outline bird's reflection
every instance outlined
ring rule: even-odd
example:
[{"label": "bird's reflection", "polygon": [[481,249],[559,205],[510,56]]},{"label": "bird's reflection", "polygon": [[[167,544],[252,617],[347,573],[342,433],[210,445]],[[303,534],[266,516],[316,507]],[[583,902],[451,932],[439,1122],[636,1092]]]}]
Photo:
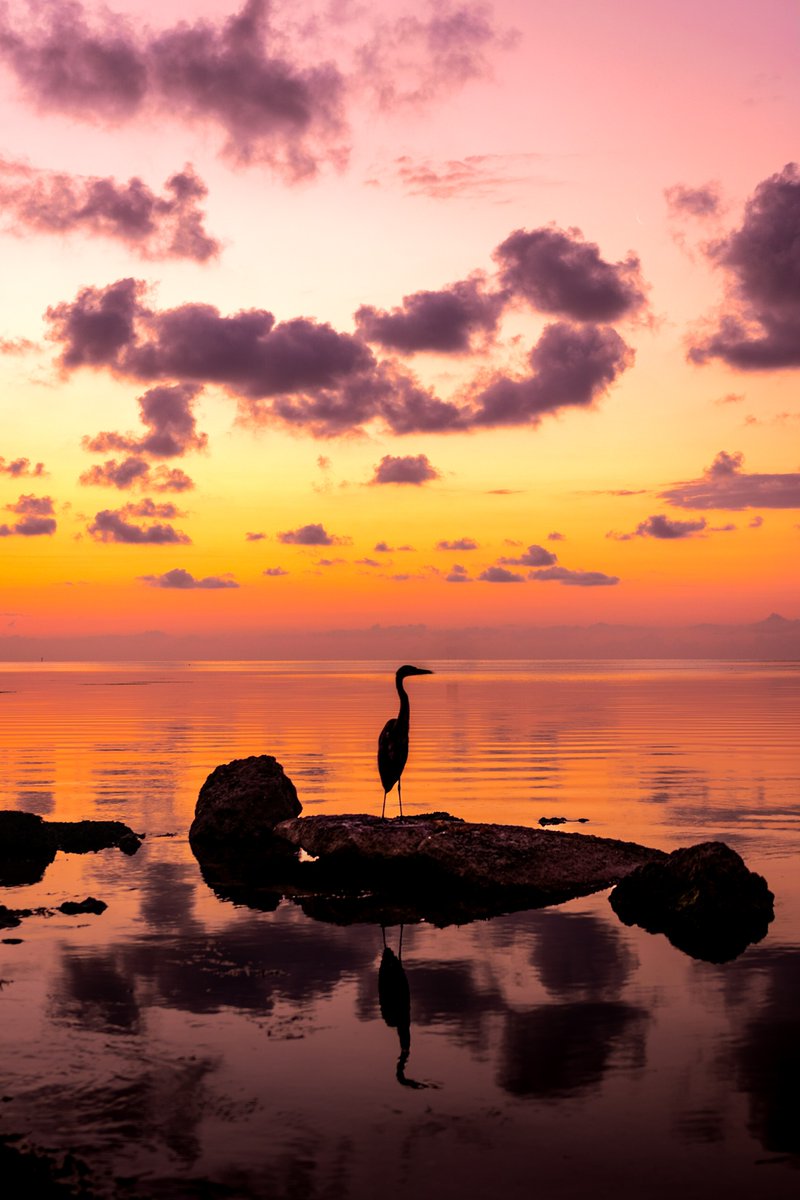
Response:
[{"label": "bird's reflection", "polygon": [[378,974],[378,991],[381,1014],[387,1026],[397,1029],[401,1051],[396,1066],[396,1078],[401,1085],[416,1089],[428,1088],[430,1084],[406,1077],[405,1070],[410,1053],[411,1036],[410,991],[407,976],[402,963],[402,947],[403,927],[401,924],[397,954],[386,944],[386,929],[382,925],[383,951]]}]

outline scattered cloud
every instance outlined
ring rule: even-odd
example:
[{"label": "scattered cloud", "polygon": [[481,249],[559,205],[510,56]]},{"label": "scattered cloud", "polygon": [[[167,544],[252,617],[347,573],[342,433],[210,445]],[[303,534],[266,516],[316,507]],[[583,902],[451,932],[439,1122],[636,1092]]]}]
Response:
[{"label": "scattered cloud", "polygon": [[440,478],[440,472],[431,464],[426,455],[420,454],[416,456],[399,456],[385,455],[375,468],[374,475],[370,482],[372,484],[402,484],[420,486],[427,482]]},{"label": "scattered cloud", "polygon": [[153,468],[146,460],[133,456],[122,460],[111,459],[102,464],[95,464],[80,475],[79,482],[85,486],[96,486],[115,487],[120,490],[126,490],[134,487],[162,492],[183,492],[194,488],[194,481],[179,468],[168,468],[162,465]]},{"label": "scattered cloud", "polygon": [[103,510],[97,513],[93,521],[88,527],[88,532],[95,540],[109,543],[162,545],[177,544],[190,544],[191,540],[187,535],[168,524],[157,523],[145,526],[139,525],[127,519],[131,510],[124,508],[120,510]]},{"label": "scattered cloud", "polygon": [[12,524],[4,523],[0,526],[0,537],[19,536],[25,537],[50,536],[56,532],[57,524],[54,514],[54,503],[50,496],[38,497],[31,494],[21,494],[16,502],[5,505],[6,510],[21,518]]},{"label": "scattered cloud", "polygon": [[366,566],[373,568],[381,567],[383,564],[369,557],[365,557],[360,559],[355,560],[356,565]]},{"label": "scattered cloud", "polygon": [[800,170],[795,162],[760,183],[746,205],[742,224],[727,236],[711,244],[707,251],[711,259],[725,274],[728,285],[727,303],[715,329],[693,341],[688,353],[690,361],[700,364],[716,358],[739,370],[769,370],[800,366],[800,255],[796,252],[800,235]]},{"label": "scattered cloud", "polygon": [[650,537],[662,540],[673,540],[687,538],[706,530],[707,524],[703,518],[696,521],[683,521],[670,518],[662,514],[656,514],[649,517],[638,525],[635,531],[631,533],[619,533],[611,531],[605,536],[618,541],[630,540],[635,537]]},{"label": "scattered cloud", "polygon": [[714,403],[719,406],[740,403],[745,400],[745,393],[736,393],[730,392],[715,400]]},{"label": "scattered cloud", "polygon": [[373,548],[375,552],[386,553],[411,551],[415,550],[413,546],[406,544],[398,546],[391,546],[385,541],[379,541]]},{"label": "scattered cloud", "polygon": [[342,537],[338,537],[327,532],[322,524],[308,524],[293,530],[285,531],[278,533],[278,540],[285,544],[292,544],[304,546],[316,546],[342,544],[348,544],[351,539]]},{"label": "scattered cloud", "polygon": [[5,505],[6,510],[19,515],[30,516],[45,516],[54,514],[54,505],[51,496],[38,497],[31,494],[21,494],[16,502]]},{"label": "scattered cloud", "polygon": [[779,474],[766,474],[748,473],[743,469],[744,460],[741,452],[730,453],[721,451],[699,479],[677,483],[660,493],[660,498],[677,507],[693,509],[716,509],[736,511],[748,508],[800,508],[800,472]]},{"label": "scattered cloud", "polygon": [[83,439],[84,448],[92,452],[124,451],[133,454],[146,454],[156,458],[178,457],[194,450],[204,450],[207,445],[207,434],[197,432],[193,404],[201,389],[199,385],[183,383],[175,385],[162,385],[151,388],[138,398],[141,419],[148,432],[143,438],[106,431]]},{"label": "scattered cloud", "polygon": [[266,533],[258,531],[260,532],[246,532],[245,537],[245,541],[253,542],[263,540],[266,538]]},{"label": "scattered cloud", "polygon": [[464,566],[456,563],[451,568],[447,576],[445,576],[445,582],[452,583],[467,583],[472,582],[467,570]]},{"label": "scattered cloud", "polygon": [[539,582],[556,582],[566,586],[586,587],[609,586],[616,586],[620,581],[619,577],[596,571],[573,570],[559,566],[552,566],[542,569],[534,570],[529,573],[529,579]]},{"label": "scattered cloud", "polygon": [[153,587],[182,590],[191,590],[195,589],[212,590],[238,588],[239,584],[229,575],[221,576],[211,576],[197,579],[184,569],[176,568],[160,575],[141,575],[139,579]]},{"label": "scattered cloud", "polygon": [[557,559],[556,554],[537,544],[531,544],[523,554],[517,557],[504,557],[499,560],[502,564],[511,565],[525,565],[533,567],[545,567],[556,563]]},{"label": "scattered cloud", "polygon": [[207,189],[189,164],[165,182],[165,194],[159,197],[136,176],[123,184],[109,177],[86,177],[41,170],[24,163],[0,159],[0,201],[7,226],[16,234],[47,233],[63,235],[76,232],[119,239],[146,258],[189,258],[202,263],[219,254],[220,244],[205,232],[199,203],[207,194]]},{"label": "scattered cloud", "polygon": [[40,477],[47,474],[43,462],[32,463],[28,458],[22,457],[12,460],[7,460],[0,455],[0,474],[5,474],[15,478],[27,476],[32,477]]},{"label": "scattered cloud", "polygon": [[266,569],[262,572],[264,576],[271,577],[281,577],[290,574],[287,570],[279,566]]},{"label": "scattered cloud", "polygon": [[11,356],[24,354],[29,352],[36,348],[36,344],[28,339],[24,338],[15,338],[9,339],[0,337],[0,355],[7,355]]},{"label": "scattered cloud", "polygon": [[386,312],[364,304],[355,312],[355,321],[359,333],[365,340],[405,354],[412,354],[425,351],[443,354],[469,352],[474,337],[481,336],[484,342],[495,334],[505,300],[501,294],[485,292],[483,278],[476,276],[437,291],[421,291],[404,297],[401,306]]},{"label": "scattered cloud", "polygon": [[547,540],[552,541],[562,541],[566,540],[566,536],[562,533],[557,531],[553,531],[547,534]]},{"label": "scattered cloud", "polygon": [[572,229],[565,231],[551,224],[531,231],[517,229],[493,252],[499,268],[501,284],[511,296],[527,301],[537,311],[554,314],[578,321],[605,322],[618,320],[640,311],[646,306],[645,287],[641,276],[639,259],[631,252],[623,262],[612,264],[603,259],[596,244],[585,241],[580,230]]},{"label": "scattered cloud", "polygon": [[670,215],[681,217],[686,216],[702,220],[720,215],[722,205],[721,189],[718,182],[714,181],[695,187],[677,184],[664,190],[664,195]]},{"label": "scattered cloud", "polygon": [[503,567],[499,566],[490,566],[480,573],[479,580],[494,583],[523,583],[524,580],[522,576]]},{"label": "scattered cloud", "polygon": [[757,514],[749,523],[749,528],[760,528],[764,524],[764,520],[763,516]]},{"label": "scattered cloud", "polygon": [[440,540],[436,545],[436,549],[442,551],[470,551],[478,549],[478,543],[473,538],[467,537],[463,537],[453,540]]},{"label": "scattered cloud", "polygon": [[393,161],[394,174],[409,195],[448,201],[456,200],[497,199],[505,197],[510,189],[535,184],[550,186],[559,182],[530,170],[536,164],[541,164],[544,155],[532,153],[519,155],[487,154],[468,155],[461,159],[438,161],[427,159],[415,159],[408,155],[400,156]]}]

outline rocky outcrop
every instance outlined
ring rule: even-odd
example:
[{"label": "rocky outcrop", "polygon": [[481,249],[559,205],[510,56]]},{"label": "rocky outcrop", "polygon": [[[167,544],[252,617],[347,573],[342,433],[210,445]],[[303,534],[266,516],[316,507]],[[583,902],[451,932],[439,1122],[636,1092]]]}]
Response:
[{"label": "rocky outcrop", "polygon": [[10,810],[0,810],[0,886],[31,884],[39,881],[59,850],[71,853],[85,853],[115,847],[129,854],[134,854],[141,844],[141,837],[121,821],[93,821],[65,822],[47,821],[35,814]]},{"label": "rocky outcrop", "polygon": [[318,861],[300,864],[295,883],[301,886],[303,875],[316,893],[312,907],[319,908],[319,893],[326,890],[341,913],[344,894],[357,895],[360,906],[369,912],[377,892],[383,902],[404,909],[414,904],[425,917],[443,923],[498,912],[556,902],[611,886],[642,864],[664,857],[663,852],[631,843],[597,837],[556,833],[526,827],[465,822],[442,812],[385,821],[368,815],[315,816],[285,821],[276,827],[275,834]]},{"label": "rocky outcrop", "polygon": [[637,924],[652,933],[664,933],[675,946],[695,958],[717,963],[725,962],[737,956],[750,944],[763,939],[774,916],[774,897],[763,877],[748,870],[741,857],[724,843],[706,842],[691,847],[678,849],[662,860],[645,864],[618,884],[609,897],[612,908],[626,925]]},{"label": "rocky outcrop", "polygon": [[211,854],[238,847],[250,852],[258,847],[268,848],[273,839],[273,828],[280,822],[299,815],[302,807],[293,784],[274,757],[263,755],[233,761],[217,767],[207,778],[200,791],[189,836],[192,847]]}]

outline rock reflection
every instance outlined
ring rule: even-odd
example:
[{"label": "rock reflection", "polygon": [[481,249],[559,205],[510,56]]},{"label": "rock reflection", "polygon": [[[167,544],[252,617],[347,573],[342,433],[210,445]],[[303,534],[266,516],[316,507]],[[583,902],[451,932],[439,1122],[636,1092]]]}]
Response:
[{"label": "rock reflection", "polygon": [[642,1009],[622,1003],[597,1001],[543,1006],[527,1013],[508,1013],[497,1082],[503,1089],[516,1096],[551,1097],[570,1097],[598,1085],[609,1068],[612,1055],[624,1053],[627,1067],[643,1067],[645,1059],[645,1031],[648,1017]]},{"label": "rock reflection", "polygon": [[588,914],[546,910],[536,914],[536,946],[534,957],[542,983],[552,995],[568,997],[579,992],[591,998],[608,998],[619,994],[638,962],[617,931],[596,917]]}]

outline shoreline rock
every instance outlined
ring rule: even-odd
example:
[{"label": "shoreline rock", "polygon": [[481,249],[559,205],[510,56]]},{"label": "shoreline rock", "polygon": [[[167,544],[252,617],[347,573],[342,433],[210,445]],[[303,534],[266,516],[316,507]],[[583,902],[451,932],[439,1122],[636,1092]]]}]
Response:
[{"label": "shoreline rock", "polygon": [[74,822],[48,821],[36,814],[14,810],[0,810],[0,886],[20,886],[39,882],[58,851],[70,853],[87,853],[109,848],[118,848],[127,854],[134,854],[140,848],[142,837],[121,821],[85,820]]}]

